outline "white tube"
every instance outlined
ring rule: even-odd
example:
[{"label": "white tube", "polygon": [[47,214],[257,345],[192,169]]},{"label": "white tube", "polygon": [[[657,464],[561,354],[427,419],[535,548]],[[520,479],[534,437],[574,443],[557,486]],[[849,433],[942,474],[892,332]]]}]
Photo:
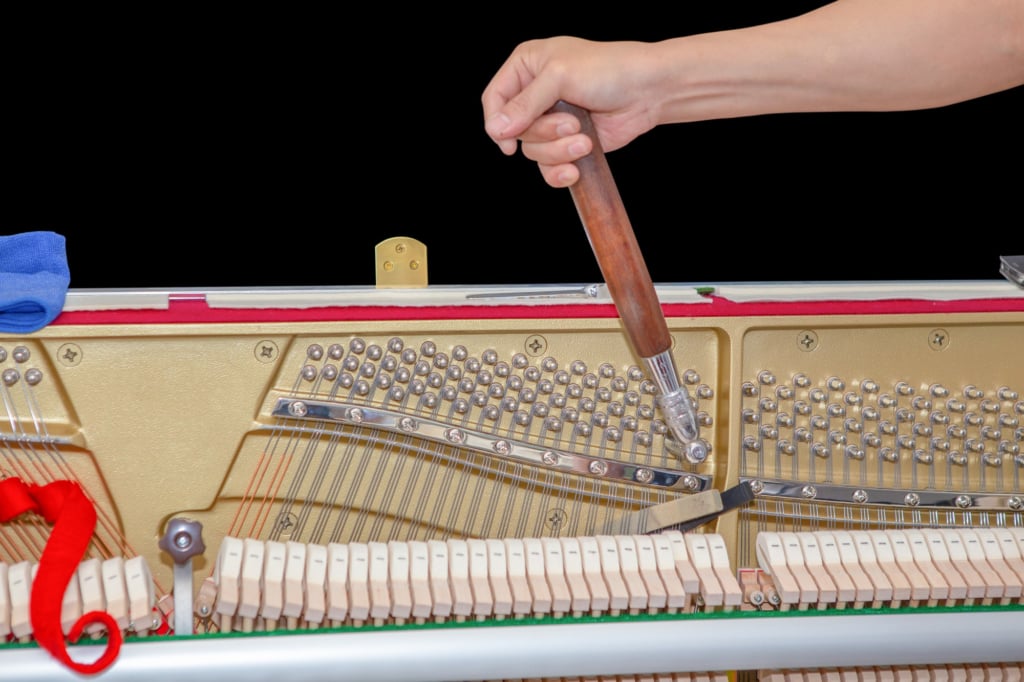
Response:
[{"label": "white tube", "polygon": [[[100,677],[105,682],[146,680],[150,682],[221,682],[226,679],[274,682],[286,679],[374,682],[417,682],[727,670],[920,664],[955,664],[1018,661],[1024,658],[1024,611],[915,613],[874,615],[847,614],[702,618],[624,623],[580,623],[454,627],[235,637],[150,638],[124,645],[118,660]],[[0,652],[1,677],[26,682],[81,679],[37,648],[14,648]],[[101,648],[92,645],[71,648],[75,660],[94,660]]]}]

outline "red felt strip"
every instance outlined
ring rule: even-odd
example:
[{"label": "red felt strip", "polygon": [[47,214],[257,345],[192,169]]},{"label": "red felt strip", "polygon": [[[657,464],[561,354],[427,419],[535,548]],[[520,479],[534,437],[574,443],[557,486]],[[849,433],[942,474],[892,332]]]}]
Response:
[{"label": "red felt strip", "polygon": [[30,616],[36,641],[55,658],[76,672],[84,674],[99,673],[111,665],[117,657],[122,643],[122,635],[116,621],[107,613],[100,611],[86,613],[76,621],[69,634],[70,642],[77,641],[88,624],[99,623],[106,627],[108,635],[107,647],[98,659],[90,663],[74,661],[68,653],[60,622],[62,600],[68,585],[83,558],[92,536],[96,521],[96,510],[78,485],[69,481],[55,481],[43,486],[25,483],[16,477],[0,480],[0,521],[4,522],[29,511],[36,512],[53,525],[50,537],[43,551],[30,594]]}]

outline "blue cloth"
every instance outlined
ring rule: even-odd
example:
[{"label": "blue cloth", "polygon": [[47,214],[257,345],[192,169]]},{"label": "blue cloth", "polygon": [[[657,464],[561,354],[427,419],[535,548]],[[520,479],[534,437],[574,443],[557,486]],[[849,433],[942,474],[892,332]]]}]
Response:
[{"label": "blue cloth", "polygon": [[43,328],[59,315],[63,307],[70,280],[64,236],[51,232],[37,231],[0,237],[0,332],[29,333]]}]

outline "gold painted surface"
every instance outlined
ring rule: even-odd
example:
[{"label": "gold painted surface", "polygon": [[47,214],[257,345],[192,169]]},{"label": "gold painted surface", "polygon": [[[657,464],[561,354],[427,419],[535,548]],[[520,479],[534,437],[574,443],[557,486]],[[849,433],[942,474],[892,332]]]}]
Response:
[{"label": "gold painted surface", "polygon": [[[180,516],[202,521],[207,552],[194,562],[196,585],[211,573],[224,534],[317,543],[468,536],[587,535],[621,515],[686,493],[568,473],[353,424],[298,423],[271,415],[278,398],[306,398],[389,409],[560,451],[709,476],[720,490],[745,477],[966,493],[1020,494],[1020,461],[1012,447],[1024,444],[1020,398],[1009,397],[1024,390],[1024,314],[982,314],[668,319],[681,374],[689,370],[712,455],[701,466],[682,465],[665,447],[654,402],[616,320],[545,319],[165,325],[55,326],[33,335],[0,339],[7,353],[0,370],[15,370],[19,377],[5,386],[0,430],[6,438],[0,465],[8,475],[52,477],[63,468],[32,474],[39,462],[65,462],[110,520],[111,528],[95,551],[144,555],[163,591],[170,590],[172,564],[156,545],[168,520]],[[748,543],[758,528],[848,524],[928,523],[927,511],[904,512],[816,502],[782,503],[763,499],[742,514],[730,513],[711,526],[728,540],[734,566],[749,560]],[[925,466],[913,458],[937,436],[922,437],[890,464],[877,456],[906,432],[884,434],[863,460],[849,459],[829,434],[860,435],[905,408],[914,412],[913,424],[949,427],[931,417],[939,411],[954,425],[975,414],[961,440],[983,441],[982,451],[967,450],[964,464],[944,459]],[[0,561],[12,562],[36,553],[21,535],[5,528]],[[815,432],[790,455],[769,449],[801,428]],[[964,516],[970,521],[1018,526],[1017,513],[1005,509],[1000,516]],[[913,389],[892,408],[878,407],[879,398],[904,385]],[[816,388],[827,394],[804,415],[793,408]],[[802,373],[809,382],[781,400],[776,391]],[[53,442],[33,443],[18,437],[44,429]],[[30,387],[24,379],[29,368],[41,370],[42,379]],[[830,447],[827,460],[810,451],[818,441]],[[428,383],[421,395],[408,391],[417,376]],[[793,412],[790,426],[776,422],[781,411]],[[404,397],[388,398],[393,386],[404,386]],[[865,417],[866,406],[875,406],[883,417]],[[502,396],[487,393],[496,383],[507,387]],[[17,347],[28,348],[28,360],[16,360]],[[425,407],[425,394],[434,394],[438,407]],[[846,414],[830,417],[831,405],[841,405]],[[765,425],[776,426],[779,435],[766,438]],[[815,415],[826,419],[825,428],[812,427]],[[420,361],[430,362],[427,373],[416,375]],[[847,418],[861,425],[859,432],[847,429]],[[490,383],[480,382],[481,370],[491,371]],[[984,456],[1003,453],[997,465]],[[913,406],[924,395],[932,405]]]}]

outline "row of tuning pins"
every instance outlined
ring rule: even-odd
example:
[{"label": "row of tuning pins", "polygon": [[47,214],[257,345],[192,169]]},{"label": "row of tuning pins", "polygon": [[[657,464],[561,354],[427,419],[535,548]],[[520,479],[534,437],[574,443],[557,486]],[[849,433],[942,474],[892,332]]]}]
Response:
[{"label": "row of tuning pins", "polygon": [[897,382],[890,391],[883,391],[878,383],[867,378],[849,386],[843,379],[833,376],[817,387],[806,374],[795,374],[789,384],[779,384],[773,372],[760,371],[755,382],[745,382],[742,387],[744,405],[741,415],[745,431],[751,426],[757,435],[744,435],[744,453],[796,455],[802,446],[818,460],[834,460],[839,455],[851,462],[866,461],[873,450],[879,462],[897,464],[908,454],[914,464],[931,465],[942,459],[955,467],[966,467],[972,458],[984,464],[980,475],[984,483],[985,469],[1001,468],[1008,461],[1024,467],[1024,427],[1020,426],[1024,411],[1024,402],[1017,391],[1003,385],[990,395],[975,385],[968,385],[955,394],[942,384],[932,383],[919,392],[907,382]]},{"label": "row of tuning pins", "polygon": [[[379,403],[384,407],[452,420],[477,414],[477,427],[492,429],[507,418],[508,428],[529,429],[537,423],[542,433],[555,434],[570,426],[573,437],[589,440],[597,429],[608,442],[619,443],[631,432],[637,445],[648,448],[653,442],[652,435],[668,435],[668,427],[659,417],[653,403],[659,389],[638,366],[631,366],[621,375],[611,363],[601,363],[594,371],[583,360],[574,360],[563,366],[553,357],[544,357],[535,363],[524,353],[517,353],[506,363],[493,348],[474,356],[464,345],[455,345],[448,354],[440,350],[432,340],[421,343],[419,349],[409,348],[401,337],[392,337],[383,347],[355,337],[346,344],[311,344],[306,350],[307,362],[301,370],[296,390],[307,384],[309,393],[323,395],[328,399],[355,399]],[[692,368],[681,375],[680,382],[692,389],[697,402],[713,399],[714,392]],[[697,411],[698,426],[709,427],[714,420],[706,411]],[[650,431],[642,428],[650,421]]]}]

